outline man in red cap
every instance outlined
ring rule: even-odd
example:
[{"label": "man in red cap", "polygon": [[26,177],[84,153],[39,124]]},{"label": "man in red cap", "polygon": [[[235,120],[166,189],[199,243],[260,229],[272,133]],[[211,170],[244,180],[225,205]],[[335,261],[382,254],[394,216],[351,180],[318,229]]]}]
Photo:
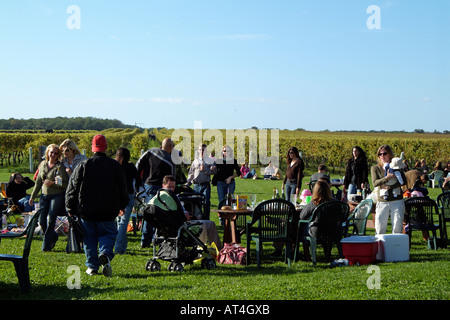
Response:
[{"label": "man in red cap", "polygon": [[121,210],[123,210],[128,202],[125,174],[119,163],[106,155],[107,143],[106,138],[102,135],[95,135],[92,141],[92,151],[94,155],[90,158],[82,162],[75,168],[66,191],[66,207],[69,215],[75,215],[80,217],[84,232],[83,243],[86,256],[87,273],[91,275],[97,274],[101,264],[103,275],[112,276],[112,270],[110,262],[114,256],[113,250],[117,233],[115,220]]}]

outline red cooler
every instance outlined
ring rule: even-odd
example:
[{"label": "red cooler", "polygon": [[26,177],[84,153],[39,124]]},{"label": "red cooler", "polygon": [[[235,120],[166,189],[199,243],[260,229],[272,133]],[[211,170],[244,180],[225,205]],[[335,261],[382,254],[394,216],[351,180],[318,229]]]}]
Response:
[{"label": "red cooler", "polygon": [[376,257],[378,250],[378,243],[377,239],[373,236],[351,236],[341,240],[342,248],[344,257],[349,261],[349,265],[363,265],[372,263],[376,261]]}]

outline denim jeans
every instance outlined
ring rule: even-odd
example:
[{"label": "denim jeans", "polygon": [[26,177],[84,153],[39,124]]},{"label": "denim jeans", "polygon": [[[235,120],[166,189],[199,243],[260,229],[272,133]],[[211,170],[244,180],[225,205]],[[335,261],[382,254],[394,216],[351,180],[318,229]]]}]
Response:
[{"label": "denim jeans", "polygon": [[[151,227],[144,219],[142,226],[142,230],[141,245],[149,245],[152,241],[153,236],[154,232],[152,225]],[[157,186],[145,184],[144,187],[146,191],[146,195],[145,200],[146,203],[150,200],[156,195],[158,190],[162,188],[162,186]]]},{"label": "denim jeans", "polygon": [[347,192],[349,194],[356,194],[357,192],[357,186],[353,184],[349,184]]},{"label": "denim jeans", "polygon": [[217,188],[219,203],[224,199],[226,198],[228,191],[232,194],[234,194],[235,188],[235,182],[234,180],[229,184],[228,184],[224,181],[218,181],[217,184]]},{"label": "denim jeans", "polygon": [[125,252],[127,248],[127,230],[130,219],[131,214],[134,204],[134,194],[129,194],[129,201],[124,211],[124,215],[117,218],[117,222],[118,222],[117,226],[118,232],[115,244],[115,253],[125,253]]},{"label": "denim jeans", "polygon": [[204,195],[205,197],[205,203],[204,207],[203,220],[209,220],[210,218],[210,202],[211,190],[211,186],[208,182],[208,184],[201,184],[203,185],[194,184],[193,189],[196,192]]},{"label": "denim jeans", "polygon": [[51,250],[52,245],[58,240],[58,236],[55,230],[55,226],[57,218],[57,216],[64,216],[66,215],[64,199],[65,193],[58,193],[60,194],[49,195],[41,194],[39,203],[42,210],[43,210],[39,219],[39,223],[42,229],[44,236],[42,247],[42,250],[45,251]]},{"label": "denim jeans", "polygon": [[249,179],[255,176],[256,172],[255,169],[253,169],[246,174],[245,175],[243,178],[245,179]]},{"label": "denim jeans", "polygon": [[25,197],[17,201],[19,202],[17,203],[24,213],[25,212],[31,212],[36,207],[30,205],[29,202],[30,196],[25,196]]},{"label": "denim jeans", "polygon": [[111,260],[113,259],[114,255],[113,250],[117,233],[117,228],[115,220],[98,222],[81,219],[84,233],[83,242],[86,259],[85,265],[89,268],[96,270],[98,270],[100,265],[99,258],[98,260],[99,255],[104,254]]},{"label": "denim jeans", "polygon": [[291,182],[288,180],[287,179],[285,186],[285,200],[290,201],[290,195],[296,193],[297,183],[295,182]]}]

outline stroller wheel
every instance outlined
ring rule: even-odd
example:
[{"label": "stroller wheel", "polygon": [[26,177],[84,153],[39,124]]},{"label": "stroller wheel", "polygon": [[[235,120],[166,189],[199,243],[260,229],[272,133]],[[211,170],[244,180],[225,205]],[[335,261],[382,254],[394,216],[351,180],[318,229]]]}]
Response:
[{"label": "stroller wheel", "polygon": [[151,272],[157,271],[161,271],[161,266],[159,262],[155,260],[150,260],[146,262],[145,269],[148,271],[153,271]]},{"label": "stroller wheel", "polygon": [[180,263],[174,263],[173,270],[173,271],[178,272],[183,272],[184,270],[184,268],[182,264]]},{"label": "stroller wheel", "polygon": [[202,268],[205,268],[209,270],[214,269],[216,266],[215,260],[210,258],[204,258],[201,264]]},{"label": "stroller wheel", "polygon": [[175,263],[176,262],[171,262],[168,267],[168,271],[173,272],[174,271]]}]

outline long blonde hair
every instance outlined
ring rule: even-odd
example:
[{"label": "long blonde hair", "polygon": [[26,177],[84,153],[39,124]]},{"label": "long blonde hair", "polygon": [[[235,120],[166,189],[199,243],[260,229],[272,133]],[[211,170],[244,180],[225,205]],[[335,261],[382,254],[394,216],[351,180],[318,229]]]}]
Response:
[{"label": "long blonde hair", "polygon": [[[81,153],[79,149],[74,141],[70,139],[66,139],[60,144],[59,148],[62,150],[64,148],[68,148],[72,150],[74,150],[74,155],[81,154]],[[61,158],[65,157],[63,156],[65,155],[61,154]]]},{"label": "long blonde hair", "polygon": [[[51,149],[57,149],[59,154],[60,151],[59,146],[56,144],[51,144],[47,146],[45,153],[45,157],[46,161],[49,161],[49,153]],[[59,158],[59,155],[58,156]]]}]

